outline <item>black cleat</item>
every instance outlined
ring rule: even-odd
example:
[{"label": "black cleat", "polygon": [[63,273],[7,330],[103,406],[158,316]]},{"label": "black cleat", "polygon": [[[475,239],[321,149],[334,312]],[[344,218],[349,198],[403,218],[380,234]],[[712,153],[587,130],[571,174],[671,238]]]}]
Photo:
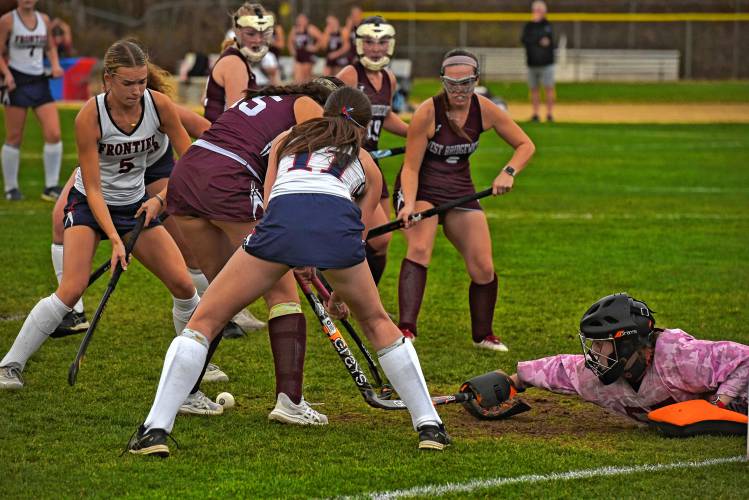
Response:
[{"label": "black cleat", "polygon": [[86,317],[84,312],[79,313],[75,311],[71,311],[65,315],[62,321],[55,331],[51,335],[52,338],[59,338],[86,332],[90,325]]},{"label": "black cleat", "polygon": [[11,201],[20,201],[24,199],[24,197],[18,188],[14,188],[5,192],[5,196],[6,200]]},{"label": "black cleat", "polygon": [[440,451],[451,444],[451,440],[445,429],[444,424],[434,425],[429,424],[418,427],[419,437],[419,449],[432,450],[436,450]]},{"label": "black cleat", "polygon": [[127,446],[126,451],[132,454],[143,455],[153,455],[165,458],[169,456],[170,452],[166,443],[167,437],[171,437],[164,429],[151,429],[148,433],[142,424],[136,431],[130,439]]},{"label": "black cleat", "polygon": [[62,192],[62,188],[58,186],[52,186],[44,189],[44,190],[40,198],[45,201],[56,202],[60,196]]},{"label": "black cleat", "polygon": [[231,339],[240,338],[245,336],[245,332],[233,321],[229,321],[222,331],[222,335],[224,338]]}]

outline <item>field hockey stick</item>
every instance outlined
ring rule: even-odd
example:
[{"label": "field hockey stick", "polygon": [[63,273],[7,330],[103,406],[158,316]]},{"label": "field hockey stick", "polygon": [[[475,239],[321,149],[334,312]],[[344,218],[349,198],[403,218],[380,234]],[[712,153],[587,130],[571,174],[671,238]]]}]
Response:
[{"label": "field hockey stick", "polygon": [[[427,218],[444,213],[449,210],[468,202],[480,199],[488,196],[492,194],[492,187],[470,195],[464,196],[438,206],[414,214],[410,217],[410,221],[415,223]],[[365,238],[368,240],[395,230],[403,228],[405,225],[404,221],[398,219],[376,227],[371,229]]]},{"label": "field hockey stick", "polygon": [[[307,284],[295,275],[297,281],[327,336],[353,380],[356,386],[366,403],[375,408],[387,410],[407,410],[406,404],[401,400],[386,400],[378,396],[362,371],[357,361],[340,332],[326,311],[323,305]],[[521,400],[516,399],[502,404],[505,408],[489,414],[483,418],[494,419],[503,419],[526,411],[531,408]],[[448,396],[436,396],[431,398],[433,405],[437,406],[455,403],[461,403],[476,399],[476,395],[468,391]]]},{"label": "field hockey stick", "polygon": [[90,286],[109,270],[111,266],[111,260],[104,263],[92,273],[89,279],[87,286]]},{"label": "field hockey stick", "polygon": [[[83,357],[92,338],[96,327],[123,271],[122,265],[118,261],[106,289],[80,345],[75,359],[69,368],[68,377],[69,385],[74,386],[77,376]],[[125,246],[125,259],[127,260],[144,226],[146,214],[144,212],[138,219],[135,227]]]},{"label": "field hockey stick", "polygon": [[[370,373],[377,387],[383,387],[383,381],[378,369],[371,355],[353,327],[347,319],[339,320],[364,356],[368,365]],[[312,280],[313,285],[321,296],[323,302],[329,299],[333,289],[321,273],[316,273]]]},{"label": "field hockey stick", "polygon": [[394,147],[396,148],[378,150],[370,151],[369,153],[372,158],[377,159],[381,159],[402,154],[404,154],[406,149],[405,147]]}]

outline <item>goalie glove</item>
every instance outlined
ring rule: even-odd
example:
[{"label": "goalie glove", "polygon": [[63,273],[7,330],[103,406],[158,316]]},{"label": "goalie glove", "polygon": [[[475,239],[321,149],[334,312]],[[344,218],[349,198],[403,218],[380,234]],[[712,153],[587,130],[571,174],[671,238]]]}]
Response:
[{"label": "goalie glove", "polygon": [[473,378],[463,383],[460,389],[460,393],[469,393],[474,397],[463,403],[464,408],[475,417],[482,419],[498,419],[507,418],[530,409],[530,407],[521,400],[512,401],[520,390],[516,388],[508,375],[501,370],[497,370]]}]

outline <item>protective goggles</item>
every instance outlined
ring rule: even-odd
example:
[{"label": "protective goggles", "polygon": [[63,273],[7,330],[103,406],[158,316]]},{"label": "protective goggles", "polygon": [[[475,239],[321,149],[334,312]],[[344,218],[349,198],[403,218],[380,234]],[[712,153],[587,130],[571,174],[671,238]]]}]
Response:
[{"label": "protective goggles", "polygon": [[471,76],[460,79],[455,79],[442,75],[441,80],[444,88],[447,93],[454,94],[471,94],[474,90],[479,77],[476,76]]}]

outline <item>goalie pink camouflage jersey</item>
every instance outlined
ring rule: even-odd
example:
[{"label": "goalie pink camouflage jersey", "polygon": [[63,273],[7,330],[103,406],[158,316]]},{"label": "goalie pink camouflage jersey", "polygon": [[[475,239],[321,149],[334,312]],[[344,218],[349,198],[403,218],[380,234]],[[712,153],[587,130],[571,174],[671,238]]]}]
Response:
[{"label": "goalie pink camouflage jersey", "polygon": [[736,399],[746,412],[747,396],[747,385],[749,381],[749,346],[729,341],[711,341],[699,340],[679,329],[665,329],[658,336],[652,363],[646,370],[638,392],[622,378],[609,385],[602,384],[594,372],[585,367],[584,355],[563,354],[517,363],[517,374],[522,383],[564,394],[575,394],[590,402],[645,423],[648,412],[667,405],[688,400],[708,398],[715,395],[725,395]]}]

